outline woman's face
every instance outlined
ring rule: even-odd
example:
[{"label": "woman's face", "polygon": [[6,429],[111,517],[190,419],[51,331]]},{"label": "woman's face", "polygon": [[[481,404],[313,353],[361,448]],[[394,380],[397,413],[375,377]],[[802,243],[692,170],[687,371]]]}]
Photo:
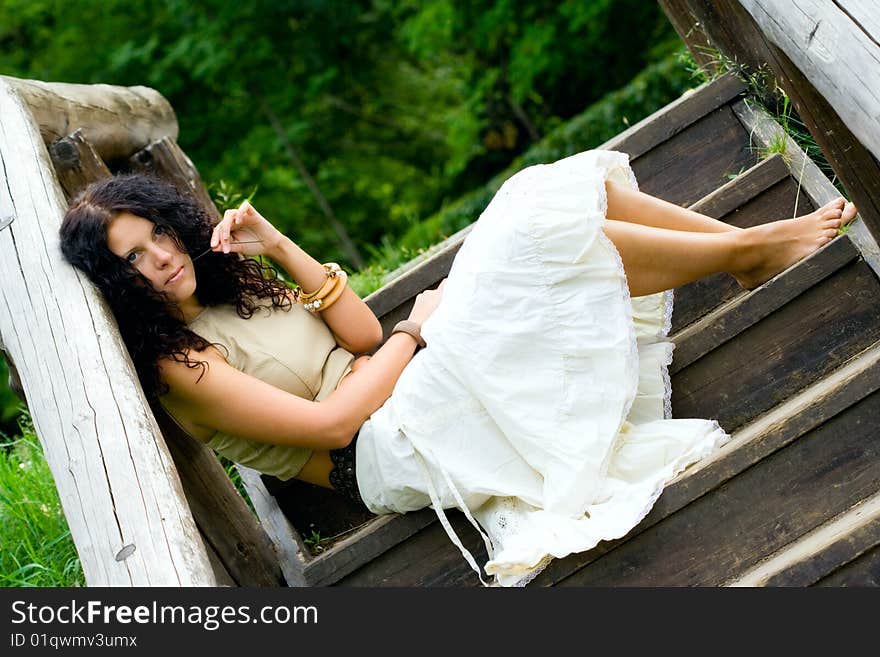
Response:
[{"label": "woman's face", "polygon": [[116,216],[107,227],[107,244],[110,250],[133,267],[148,280],[156,291],[165,293],[171,301],[183,306],[192,299],[196,288],[195,273],[190,255],[179,250],[166,229],[138,216],[125,212]]}]

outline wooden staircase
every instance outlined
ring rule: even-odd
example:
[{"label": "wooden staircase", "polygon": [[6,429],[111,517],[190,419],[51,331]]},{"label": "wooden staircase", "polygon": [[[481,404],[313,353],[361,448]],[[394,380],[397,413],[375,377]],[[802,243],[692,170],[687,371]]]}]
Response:
[{"label": "wooden staircase", "polygon": [[[734,439],[713,457],[690,468],[668,486],[649,515],[625,537],[551,563],[530,586],[837,585],[880,584],[880,442],[876,430],[880,412],[880,315],[877,246],[858,219],[847,233],[753,291],[743,291],[730,276],[718,274],[676,289],[671,337],[676,346],[671,368],[673,417],[716,418]],[[808,212],[840,194],[789,138],[785,153],[762,156],[782,128],[744,99],[744,86],[734,77],[724,77],[679,100],[602,146],[629,153],[642,190],[743,228]],[[299,584],[354,586],[479,586],[479,582],[429,510],[369,520],[330,493],[295,481],[286,485],[263,477],[275,496],[262,497],[256,507],[264,518],[290,518],[272,538],[279,547],[294,541]],[[442,280],[469,228],[452,237],[367,300],[387,329],[407,313],[416,293]],[[487,557],[481,540],[458,511],[449,514],[455,529],[480,562]],[[316,556],[298,537],[316,531],[325,537],[367,523]],[[260,478],[245,472],[252,485]]]}]

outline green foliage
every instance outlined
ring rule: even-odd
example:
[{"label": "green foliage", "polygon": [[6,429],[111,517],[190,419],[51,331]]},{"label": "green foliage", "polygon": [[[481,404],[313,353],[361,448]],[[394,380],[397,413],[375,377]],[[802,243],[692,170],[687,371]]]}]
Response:
[{"label": "green foliage", "polygon": [[84,586],[84,578],[78,557],[49,468],[28,416],[24,413],[21,417],[21,438],[0,444],[0,586]]},{"label": "green foliage", "polygon": [[11,389],[7,385],[9,374],[6,360],[0,351],[0,439],[4,439],[16,434],[18,427],[17,419],[22,412],[24,407],[22,402]]},{"label": "green foliage", "polygon": [[[448,0],[332,0],[313,2],[146,0],[134,4],[123,0],[8,0],[0,5],[0,74],[49,80],[152,86],[172,102],[180,124],[179,141],[207,182],[224,180],[234,189],[259,189],[254,205],[304,248],[324,260],[344,261],[344,253],[317,200],[291,162],[294,151],[360,249],[403,234],[415,223],[500,172],[537,140],[680,43],[657,5],[639,0],[477,0],[465,4]],[[643,47],[626,47],[635,33]],[[281,132],[270,121],[271,114],[277,117]]]}]

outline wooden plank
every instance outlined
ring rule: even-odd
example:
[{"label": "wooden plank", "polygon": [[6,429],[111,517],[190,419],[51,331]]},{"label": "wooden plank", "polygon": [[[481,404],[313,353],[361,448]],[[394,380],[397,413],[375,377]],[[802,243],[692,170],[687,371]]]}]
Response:
[{"label": "wooden plank", "polygon": [[221,217],[192,162],[174,140],[169,137],[164,137],[151,143],[131,156],[128,163],[136,171],[157,175],[173,183],[181,190],[194,196],[208,212],[214,222],[218,222]]},{"label": "wooden plank", "polygon": [[766,190],[789,177],[790,172],[782,156],[776,152],[760,161],[749,169],[724,184],[690,206],[690,210],[704,214],[713,218],[721,218],[733,212],[759,195]]},{"label": "wooden plank", "polygon": [[[337,585],[378,587],[383,586],[416,587],[459,586],[465,587],[481,586],[479,579],[466,563],[458,549],[452,544],[439,522],[433,522],[404,542],[400,543],[365,564],[361,568],[339,581]],[[486,562],[486,550],[482,539],[458,510],[449,510],[447,515],[453,528],[466,548],[473,554],[478,563]]]},{"label": "wooden plank", "polygon": [[388,315],[397,310],[397,314],[390,319],[399,317],[401,304],[412,303],[417,295],[429,287],[434,287],[448,274],[455,256],[461,246],[466,235],[462,235],[462,240],[451,244],[448,249],[435,254],[414,268],[407,271],[364,299],[365,303],[370,307],[374,314],[382,320]]},{"label": "wooden plank", "polygon": [[[677,333],[721,305],[747,293],[730,274],[717,273],[676,288],[672,324],[672,332]],[[758,196],[726,215],[717,218],[729,224],[744,228],[762,224],[777,219],[789,217],[794,213],[803,214],[814,209],[807,195],[802,193],[798,198],[797,187],[790,177],[777,183]]]},{"label": "wooden plank", "polygon": [[279,564],[289,587],[300,587],[308,585],[304,573],[304,565],[312,558],[300,535],[283,512],[274,496],[268,492],[258,472],[250,468],[237,464],[236,466],[259,519],[261,526],[273,544],[278,557]]},{"label": "wooden plank", "polygon": [[[262,475],[261,480],[298,533],[304,539],[317,533],[324,542],[335,536],[344,535],[376,518],[374,514],[337,491],[294,479],[282,482],[273,477]],[[314,554],[310,548],[306,548],[307,562]],[[323,542],[321,547],[322,553],[329,546]]]},{"label": "wooden plank", "polygon": [[679,205],[693,204],[728,181],[729,177],[751,168],[759,159],[750,147],[748,135],[728,106],[722,106],[696,121],[687,128],[643,155],[630,161],[642,191]]},{"label": "wooden plank", "polygon": [[880,412],[880,393],[875,392],[818,428],[773,454],[665,520],[608,553],[559,584],[566,586],[680,586],[685,585],[714,586],[746,571],[764,558],[874,493],[880,488],[880,444],[872,421]]},{"label": "wooden plank", "polygon": [[[763,112],[757,111],[744,101],[738,101],[732,105],[732,109],[758,146],[764,148],[774,142],[784,141],[786,157],[789,161],[791,172],[806,195],[811,198],[814,207],[820,207],[840,196],[839,192],[815,164],[782,129],[782,127]],[[860,216],[849,225],[847,235],[857,247],[866,261],[876,274],[880,277],[880,247]]]},{"label": "wooden plank", "polygon": [[111,172],[92,146],[85,140],[82,129],[77,129],[72,134],[57,141],[50,145],[49,153],[54,165],[56,175],[64,191],[68,201],[91,183],[111,176]]},{"label": "wooden plank", "polygon": [[60,258],[59,225],[67,205],[39,130],[23,102],[5,80],[0,80],[0,216],[15,215],[15,222],[0,233],[0,340],[12,357],[21,376],[28,402],[89,586],[209,586],[217,582],[166,445],[146,401],[115,322],[98,290]]},{"label": "wooden plank", "polygon": [[673,376],[672,404],[674,417],[714,417],[730,432],[837,367],[854,355],[880,339],[880,306],[876,302],[879,282],[864,262],[855,261],[824,280],[822,285],[808,290],[766,318]]},{"label": "wooden plank", "polygon": [[24,101],[39,128],[42,140],[47,145],[67,136],[75,129],[82,129],[84,137],[105,162],[127,157],[151,142],[164,136],[177,137],[178,125],[173,109],[166,99],[156,90],[142,86],[126,87],[102,84],[84,84],[52,83],[1,76],[1,80]]},{"label": "wooden plank", "polygon": [[717,79],[704,83],[692,93],[684,95],[603,144],[600,148],[625,152],[634,160],[659,146],[743,93],[745,89],[743,82],[733,75],[724,75]]},{"label": "wooden plank", "polygon": [[779,274],[758,288],[735,298],[673,336],[672,340],[676,345],[673,362],[670,368],[670,374],[675,374],[769,315],[857,258],[858,252],[846,236],[840,236],[784,272]]},{"label": "wooden plank", "polygon": [[182,484],[190,508],[201,533],[229,574],[239,586],[279,586],[282,576],[277,554],[265,531],[257,521],[227,475],[212,449],[185,434],[173,421],[161,407],[153,407],[154,415],[160,426]]},{"label": "wooden plank", "polygon": [[305,574],[310,585],[327,585],[338,581],[362,566],[368,564],[381,555],[401,544],[428,525],[436,524],[436,517],[431,509],[424,509],[407,514],[382,516],[372,521],[364,528],[313,559],[306,565]]},{"label": "wooden plank", "polygon": [[847,586],[858,587],[880,587],[880,547],[877,547],[848,564],[829,576],[819,581],[815,586],[828,587],[843,587]]},{"label": "wooden plank", "polygon": [[725,585],[736,587],[773,586],[809,586],[873,548],[880,545],[880,492],[854,505],[851,509],[800,538],[773,556]]}]

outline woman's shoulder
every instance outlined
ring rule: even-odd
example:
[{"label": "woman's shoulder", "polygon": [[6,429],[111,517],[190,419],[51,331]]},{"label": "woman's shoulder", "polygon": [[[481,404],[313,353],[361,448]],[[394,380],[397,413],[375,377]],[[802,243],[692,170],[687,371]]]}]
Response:
[{"label": "woman's shoulder", "polygon": [[228,366],[228,361],[214,344],[210,344],[202,349],[190,348],[184,351],[185,359],[176,358],[170,355],[163,355],[158,358],[157,363],[161,380],[170,387],[170,394],[178,396],[184,391],[188,391],[190,386],[194,386],[197,382],[212,366]]}]

